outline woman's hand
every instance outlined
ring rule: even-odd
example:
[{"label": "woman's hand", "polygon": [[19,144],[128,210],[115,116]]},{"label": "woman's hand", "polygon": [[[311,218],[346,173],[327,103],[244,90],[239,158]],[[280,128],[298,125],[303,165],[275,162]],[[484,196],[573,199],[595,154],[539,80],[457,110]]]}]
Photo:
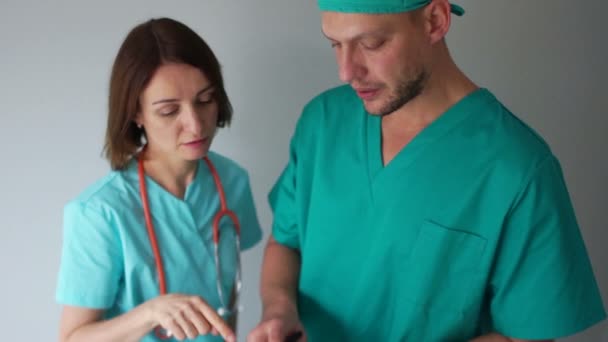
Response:
[{"label": "woman's hand", "polygon": [[215,335],[219,334],[227,341],[232,342],[237,340],[235,334],[228,324],[216,313],[215,309],[205,302],[201,297],[197,296],[178,294],[167,294],[150,300],[144,304],[149,315],[149,319],[157,325],[170,332],[175,339],[182,340],[186,338],[192,339],[200,335],[212,334]]}]

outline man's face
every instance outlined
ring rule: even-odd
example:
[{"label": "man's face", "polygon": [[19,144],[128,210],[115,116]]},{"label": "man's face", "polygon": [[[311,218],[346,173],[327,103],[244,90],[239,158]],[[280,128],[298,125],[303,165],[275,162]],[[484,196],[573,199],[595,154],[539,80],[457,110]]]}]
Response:
[{"label": "man's face", "polygon": [[425,44],[423,28],[415,18],[413,13],[392,14],[386,15],[354,14],[333,12],[322,12],[322,31],[331,42],[335,52],[341,80],[351,85],[361,99],[367,111],[372,114],[385,115],[392,113],[420,94],[429,75],[424,63],[425,49],[429,45]]}]

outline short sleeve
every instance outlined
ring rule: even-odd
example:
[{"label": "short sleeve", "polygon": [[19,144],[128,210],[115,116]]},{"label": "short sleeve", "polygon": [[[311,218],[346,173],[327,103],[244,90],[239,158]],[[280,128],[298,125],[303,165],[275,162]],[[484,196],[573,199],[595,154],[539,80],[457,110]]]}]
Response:
[{"label": "short sleeve", "polygon": [[257,214],[250,184],[248,175],[247,174],[245,189],[239,204],[239,215],[241,222],[241,232],[240,239],[241,249],[244,250],[248,249],[256,245],[261,239],[262,233]]},{"label": "short sleeve", "polygon": [[64,209],[64,225],[62,253],[56,293],[56,299],[60,304],[100,309],[110,308],[115,302],[123,269],[121,246],[119,235],[112,224],[112,220],[100,210],[94,209],[85,204],[77,202],[69,202]]},{"label": "short sleeve", "polygon": [[277,242],[291,248],[296,249],[300,248],[297,220],[296,193],[296,173],[297,168],[296,141],[297,131],[291,141],[290,148],[289,161],[268,196],[269,202],[273,215],[272,235]]},{"label": "short sleeve", "polygon": [[506,336],[523,339],[550,339],[570,335],[583,330],[606,317],[598,288],[558,161],[551,155],[540,164],[516,201],[507,219],[499,246],[496,264],[491,279],[490,307],[493,329]]}]

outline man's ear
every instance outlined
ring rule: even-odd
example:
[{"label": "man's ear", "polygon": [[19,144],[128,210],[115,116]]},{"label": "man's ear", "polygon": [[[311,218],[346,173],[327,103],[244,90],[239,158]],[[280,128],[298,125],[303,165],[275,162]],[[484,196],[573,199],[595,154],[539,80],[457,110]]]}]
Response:
[{"label": "man's ear", "polygon": [[446,35],[451,24],[451,8],[449,2],[446,0],[432,0],[423,10],[422,16],[423,16],[425,32],[431,43],[432,44],[442,40]]}]

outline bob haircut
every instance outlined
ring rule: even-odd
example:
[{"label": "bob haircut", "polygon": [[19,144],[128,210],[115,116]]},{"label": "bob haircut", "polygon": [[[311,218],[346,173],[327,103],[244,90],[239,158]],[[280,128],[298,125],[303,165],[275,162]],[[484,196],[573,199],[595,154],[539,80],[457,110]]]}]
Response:
[{"label": "bob haircut", "polygon": [[144,144],[145,132],[133,121],[140,109],[139,98],[157,69],[166,63],[181,63],[190,65],[200,70],[215,88],[213,96],[218,105],[218,114],[217,127],[224,127],[230,124],[232,116],[232,107],[225,90],[219,62],[210,48],[202,38],[187,26],[175,20],[167,18],[160,18],[147,21],[133,28],[128,34],[121,46],[114,61],[109,88],[109,106],[104,148],[104,153],[114,171],[123,169]]}]

